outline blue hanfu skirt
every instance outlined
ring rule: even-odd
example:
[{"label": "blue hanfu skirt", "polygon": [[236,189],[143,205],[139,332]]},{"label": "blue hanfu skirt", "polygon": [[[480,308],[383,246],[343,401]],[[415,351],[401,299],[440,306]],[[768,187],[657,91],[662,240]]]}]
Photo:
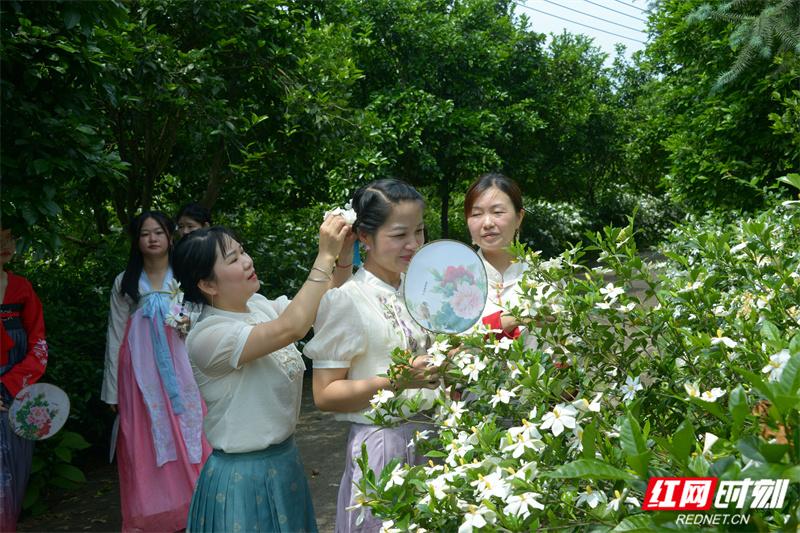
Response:
[{"label": "blue hanfu skirt", "polygon": [[316,532],[317,528],[310,491],[294,438],[290,437],[283,442],[259,451],[244,453],[226,453],[215,449],[203,467],[191,501],[187,532],[293,532]]}]

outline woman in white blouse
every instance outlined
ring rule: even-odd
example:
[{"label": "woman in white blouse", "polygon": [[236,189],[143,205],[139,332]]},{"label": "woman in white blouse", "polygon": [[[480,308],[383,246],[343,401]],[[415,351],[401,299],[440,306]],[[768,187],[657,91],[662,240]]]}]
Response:
[{"label": "woman in white blouse", "polygon": [[204,423],[206,437],[214,450],[199,476],[189,511],[188,531],[317,531],[307,482],[293,436],[300,411],[304,363],[293,343],[304,337],[312,325],[319,302],[326,290],[350,276],[348,272],[335,273],[334,263],[350,230],[341,215],[327,218],[320,228],[319,251],[307,280],[291,302],[285,296],[271,301],[256,292],[261,287],[252,260],[232,234],[222,226],[199,230],[183,238],[175,249],[174,260],[175,273],[184,290],[187,301],[203,304],[203,312],[186,339],[196,381],[208,408]]},{"label": "woman in white blouse", "polygon": [[519,283],[527,267],[525,263],[515,262],[509,250],[510,245],[517,239],[524,215],[522,195],[519,187],[513,180],[499,173],[488,173],[479,177],[469,188],[465,196],[464,211],[473,244],[479,247],[478,253],[484,261],[488,280],[488,296],[482,322],[491,328],[502,332],[498,335],[516,339],[525,327],[508,314],[508,310],[520,305],[520,294]]},{"label": "woman in white blouse", "polygon": [[[411,422],[395,428],[382,428],[372,425],[365,416],[371,399],[379,390],[435,389],[440,383],[435,369],[428,369],[425,354],[430,340],[427,333],[409,315],[404,302],[402,289],[403,275],[416,251],[424,243],[423,198],[413,187],[399,180],[383,179],[371,183],[356,192],[351,205],[357,214],[354,230],[367,252],[363,267],[345,284],[328,292],[322,300],[314,326],[315,334],[303,351],[313,361],[313,388],[315,403],[322,411],[334,411],[338,419],[353,422],[348,438],[346,466],[339,489],[336,532],[377,531],[383,523],[368,512],[348,511],[355,503],[354,485],[363,475],[356,463],[361,454],[362,444],[366,444],[370,468],[378,474],[394,457],[415,465],[422,461],[407,444],[418,426]],[[391,351],[398,347],[409,351],[410,376],[406,382],[392,383],[384,376],[391,362]]]}]

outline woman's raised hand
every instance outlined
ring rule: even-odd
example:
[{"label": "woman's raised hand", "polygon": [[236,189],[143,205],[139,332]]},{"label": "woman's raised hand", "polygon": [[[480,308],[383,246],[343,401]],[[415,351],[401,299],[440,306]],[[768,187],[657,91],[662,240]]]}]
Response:
[{"label": "woman's raised hand", "polygon": [[346,239],[351,232],[351,226],[345,222],[344,218],[340,215],[334,215],[327,218],[321,225],[319,235],[319,254],[324,257],[334,259],[339,256]]}]

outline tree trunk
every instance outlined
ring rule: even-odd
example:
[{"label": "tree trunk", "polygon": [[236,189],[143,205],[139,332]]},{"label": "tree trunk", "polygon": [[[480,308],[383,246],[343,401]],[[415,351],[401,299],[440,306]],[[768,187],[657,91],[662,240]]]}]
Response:
[{"label": "tree trunk", "polygon": [[440,183],[439,192],[441,207],[440,219],[441,223],[441,238],[449,238],[449,207],[450,185],[449,175],[446,172]]},{"label": "tree trunk", "polygon": [[222,184],[225,180],[226,175],[222,171],[223,163],[225,160],[225,142],[223,137],[218,147],[214,154],[211,167],[209,173],[206,190],[200,202],[200,204],[209,209],[212,208],[218,197]]}]

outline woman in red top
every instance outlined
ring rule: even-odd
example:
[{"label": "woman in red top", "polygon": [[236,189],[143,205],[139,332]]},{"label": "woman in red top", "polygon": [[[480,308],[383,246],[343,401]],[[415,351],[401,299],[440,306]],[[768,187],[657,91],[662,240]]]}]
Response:
[{"label": "woman in red top", "polygon": [[0,312],[0,531],[15,531],[18,517],[30,473],[34,442],[17,436],[10,426],[7,409],[11,401],[21,389],[38,381],[45,371],[48,355],[43,316],[41,303],[28,280],[5,270],[5,264],[11,260],[15,250],[15,243],[10,231],[0,229]]}]

